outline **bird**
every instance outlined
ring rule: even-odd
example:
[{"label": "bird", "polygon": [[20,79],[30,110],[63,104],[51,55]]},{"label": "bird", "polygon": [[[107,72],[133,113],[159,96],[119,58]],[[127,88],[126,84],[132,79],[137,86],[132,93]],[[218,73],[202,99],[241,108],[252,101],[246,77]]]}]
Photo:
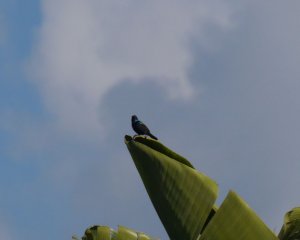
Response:
[{"label": "bird", "polygon": [[135,132],[140,135],[147,135],[156,140],[158,140],[158,138],[153,135],[152,134],[148,128],[144,123],[140,121],[136,115],[132,115],[131,120],[132,127]]}]

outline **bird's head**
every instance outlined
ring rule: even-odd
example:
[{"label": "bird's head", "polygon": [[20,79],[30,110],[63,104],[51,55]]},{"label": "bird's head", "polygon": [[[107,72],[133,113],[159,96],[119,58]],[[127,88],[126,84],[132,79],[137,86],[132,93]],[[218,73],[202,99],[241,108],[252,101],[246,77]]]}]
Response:
[{"label": "bird's head", "polygon": [[138,119],[136,115],[132,115],[131,120],[133,122],[134,122],[138,121]]}]

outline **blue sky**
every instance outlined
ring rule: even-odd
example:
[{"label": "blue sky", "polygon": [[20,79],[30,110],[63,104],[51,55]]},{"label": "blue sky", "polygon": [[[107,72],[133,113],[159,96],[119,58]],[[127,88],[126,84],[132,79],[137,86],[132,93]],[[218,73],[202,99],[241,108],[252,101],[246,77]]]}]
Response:
[{"label": "blue sky", "polygon": [[104,224],[114,228],[121,224],[167,240],[167,236],[151,204],[123,141],[124,134],[133,134],[130,125],[130,116],[134,113],[149,125],[153,132],[164,143],[188,158],[199,169],[217,181],[220,187],[219,204],[230,188],[237,191],[270,227],[277,232],[281,229],[284,212],[300,204],[299,183],[300,155],[299,66],[300,58],[299,1],[250,1],[244,0],[239,2],[218,0],[208,1],[152,1],[148,3],[131,0],[125,2],[113,1],[52,0],[30,1],[11,0],[0,2],[0,155],[1,159],[0,178],[0,238],[11,240],[23,238],[28,239],[69,239],[73,233],[82,236],[84,229],[93,224]]}]

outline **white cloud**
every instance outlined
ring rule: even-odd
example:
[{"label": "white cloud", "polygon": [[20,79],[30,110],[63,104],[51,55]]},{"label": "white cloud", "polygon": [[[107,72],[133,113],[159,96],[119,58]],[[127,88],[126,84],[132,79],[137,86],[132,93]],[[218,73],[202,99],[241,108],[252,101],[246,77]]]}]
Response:
[{"label": "white cloud", "polygon": [[36,83],[40,88],[41,92],[49,111],[57,117],[60,126],[65,130],[77,131],[92,134],[97,130],[102,130],[99,121],[98,111],[100,107],[102,97],[115,86],[126,80],[135,82],[148,81],[153,81],[164,88],[170,98],[190,99],[195,93],[187,72],[193,60],[189,47],[190,38],[197,36],[200,43],[208,40],[200,34],[207,24],[213,24],[223,30],[231,27],[231,12],[228,6],[222,1],[201,1],[191,0],[187,2],[166,0],[162,1],[139,2],[132,0],[126,1],[64,0],[43,0],[43,22],[41,27],[37,46],[34,50],[31,62],[31,73],[35,75]]}]

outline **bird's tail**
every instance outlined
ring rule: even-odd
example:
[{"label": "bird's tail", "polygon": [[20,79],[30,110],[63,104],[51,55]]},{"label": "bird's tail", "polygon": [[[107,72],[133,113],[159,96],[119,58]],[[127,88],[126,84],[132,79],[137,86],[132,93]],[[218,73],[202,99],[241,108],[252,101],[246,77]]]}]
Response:
[{"label": "bird's tail", "polygon": [[158,140],[158,138],[151,134],[151,133],[147,134],[152,138],[156,140]]}]

